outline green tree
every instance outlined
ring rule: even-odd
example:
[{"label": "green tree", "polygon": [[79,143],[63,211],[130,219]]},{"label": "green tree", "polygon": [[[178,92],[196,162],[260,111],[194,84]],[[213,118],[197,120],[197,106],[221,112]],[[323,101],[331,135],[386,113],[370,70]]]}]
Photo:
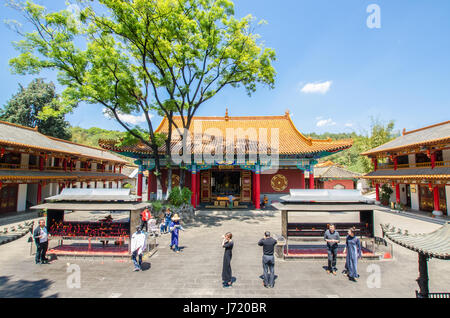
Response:
[{"label": "green tree", "polygon": [[67,140],[71,139],[70,127],[69,123],[65,121],[64,114],[59,114],[55,116],[43,118],[41,115],[42,109],[47,108],[58,112],[58,105],[57,101],[58,97],[55,91],[55,85],[51,82],[46,84],[43,79],[38,78],[33,80],[26,88],[19,84],[19,92],[14,95],[0,111],[0,119],[6,121],[33,128],[38,126],[38,131],[43,134]]},{"label": "green tree", "polygon": [[367,173],[373,170],[373,164],[369,158],[360,154],[364,152],[386,143],[399,136],[399,133],[394,131],[395,123],[392,119],[386,123],[377,118],[371,118],[371,123],[370,132],[364,132],[360,134],[352,133],[342,133],[338,134],[326,133],[318,135],[319,134],[310,134],[309,136],[313,138],[324,139],[328,138],[339,139],[353,139],[353,145],[351,148],[325,158],[348,168],[349,170],[361,173]]},{"label": "green tree", "polygon": [[[64,88],[61,112],[71,111],[80,101],[100,105],[125,128],[130,136],[151,147],[156,164],[156,176],[160,187],[160,161],[157,154],[161,139],[156,136],[150,112],[166,115],[175,128],[189,128],[191,120],[201,105],[210,100],[227,86],[236,87],[243,86],[249,94],[255,91],[258,83],[266,84],[273,88],[275,73],[272,63],[275,59],[275,51],[264,47],[257,34],[253,33],[253,17],[249,15],[241,19],[234,18],[234,3],[229,0],[136,0],[132,1],[101,0],[93,2],[79,1],[80,11],[77,16],[65,10],[58,12],[49,12],[43,7],[28,1],[22,5],[15,5],[32,25],[33,32],[21,33],[23,39],[14,43],[20,54],[9,62],[15,72],[20,74],[37,73],[44,69],[58,70],[58,81]],[[141,128],[129,126],[121,120],[119,114],[142,113],[146,116],[147,127]],[[171,118],[170,113],[182,116],[182,127],[177,127]],[[52,111],[48,112],[44,109],[45,114],[54,115]]]},{"label": "green tree", "polygon": [[86,129],[79,127],[71,127],[70,129],[72,136],[71,141],[78,143],[96,147],[98,147],[98,139],[111,139],[118,140],[124,138],[125,133],[124,132],[108,130],[96,127],[92,127],[88,129]]}]

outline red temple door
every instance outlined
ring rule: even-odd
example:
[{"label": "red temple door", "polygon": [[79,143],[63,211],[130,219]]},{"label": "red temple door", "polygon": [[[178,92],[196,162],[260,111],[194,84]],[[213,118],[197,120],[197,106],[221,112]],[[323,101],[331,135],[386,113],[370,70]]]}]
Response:
[{"label": "red temple door", "polygon": [[19,184],[9,184],[7,185],[3,185],[0,191],[0,213],[15,212],[16,212],[17,208],[18,185]]},{"label": "red temple door", "polygon": [[200,176],[201,184],[201,202],[210,202],[211,200],[211,174],[209,170],[204,170],[206,171],[201,171],[201,178]]},{"label": "red temple door", "polygon": [[250,171],[242,171],[241,174],[241,178],[242,182],[241,187],[241,202],[251,202],[252,200],[252,175]]}]

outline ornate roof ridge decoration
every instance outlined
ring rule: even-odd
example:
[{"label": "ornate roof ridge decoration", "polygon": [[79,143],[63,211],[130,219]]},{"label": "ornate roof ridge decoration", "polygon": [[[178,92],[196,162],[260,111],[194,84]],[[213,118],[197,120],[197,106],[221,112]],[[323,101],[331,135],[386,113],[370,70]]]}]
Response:
[{"label": "ornate roof ridge decoration", "polygon": [[375,156],[380,154],[402,150],[416,150],[426,146],[441,146],[450,143],[450,121],[445,121],[440,123],[421,128],[407,132],[404,129],[402,135],[382,145],[362,153],[361,155]]},{"label": "ornate roof ridge decoration", "polygon": [[[16,147],[52,152],[73,156],[90,158],[90,159],[109,162],[128,163],[127,161],[120,158],[113,154],[106,151],[102,148],[85,145],[53,137],[40,133],[37,129],[3,121],[0,121],[0,126],[3,125],[11,127],[10,132],[5,126],[4,128],[3,135],[0,131],[0,144]],[[98,154],[93,153],[89,154],[88,151],[92,150],[99,152]],[[15,129],[22,129],[26,131],[22,134]],[[69,149],[72,145],[74,149]],[[31,143],[35,140],[35,144]],[[70,147],[68,149],[64,147]]]},{"label": "ornate roof ridge decoration", "polygon": [[442,227],[430,233],[410,234],[408,230],[403,231],[387,224],[381,224],[383,235],[385,236],[395,243],[416,252],[424,254],[427,256],[446,260],[450,259],[450,221],[447,221]]},{"label": "ornate roof ridge decoration", "polygon": [[338,166],[342,166],[338,164],[337,164],[330,160],[326,160],[328,161],[321,162],[316,164],[315,167],[320,168],[328,167],[331,166],[335,165]]},{"label": "ornate roof ridge decoration", "polygon": [[[195,121],[201,121],[205,123],[202,126],[202,134],[209,128],[216,128],[221,131],[224,137],[227,128],[241,129],[255,128],[258,136],[258,128],[279,128],[279,133],[280,143],[278,153],[282,155],[308,154],[323,153],[332,153],[341,151],[350,148],[353,144],[353,140],[349,139],[348,140],[316,139],[309,138],[298,131],[291,119],[288,110],[285,115],[279,116],[215,116],[209,117],[203,116],[193,117],[190,128],[191,132],[194,130],[194,125]],[[116,147],[117,140],[107,140],[101,139],[99,142],[100,147],[120,153],[126,153],[145,154],[149,155],[153,154],[152,150],[147,146],[141,143],[131,146],[126,146]],[[254,153],[258,151],[258,147],[254,145],[254,141],[246,135],[245,140],[248,153]],[[163,133],[168,130],[169,122],[165,116],[154,133]],[[173,121],[177,122],[181,121],[181,116],[175,116]],[[159,150],[161,154],[165,154],[165,144]],[[268,134],[267,146],[270,148],[270,134]],[[253,127],[248,125],[254,122]]]}]

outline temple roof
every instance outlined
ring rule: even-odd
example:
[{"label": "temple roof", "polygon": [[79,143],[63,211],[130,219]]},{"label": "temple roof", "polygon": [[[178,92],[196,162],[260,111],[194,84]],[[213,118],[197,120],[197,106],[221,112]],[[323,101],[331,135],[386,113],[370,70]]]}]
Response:
[{"label": "temple roof", "polygon": [[33,149],[38,151],[58,153],[75,157],[84,157],[97,160],[113,162],[126,164],[128,162],[113,154],[100,148],[83,145],[45,135],[35,129],[3,121],[0,121],[0,145],[28,149]]},{"label": "temple roof", "polygon": [[361,174],[354,172],[348,170],[338,165],[332,164],[334,165],[326,166],[320,166],[316,165],[314,168],[314,174],[315,178],[320,178],[341,179],[351,179],[360,178]]},{"label": "temple roof", "polygon": [[[225,117],[194,117],[190,126],[190,133],[193,135],[196,128],[203,133],[204,136],[209,136],[213,142],[203,142],[202,149],[204,153],[208,152],[208,148],[219,140],[220,136],[223,136],[223,149],[225,150],[225,141],[227,129],[234,129],[235,135],[241,128],[243,132],[254,129],[255,136],[244,135],[241,139],[235,137],[235,145],[238,145],[241,141],[244,145],[246,153],[257,153],[258,149],[259,129],[264,128],[268,129],[267,134],[267,148],[273,152],[277,152],[281,155],[314,154],[325,152],[336,152],[350,148],[353,144],[353,140],[335,140],[329,139],[321,140],[308,138],[299,132],[293,123],[288,112],[283,116],[248,116],[240,117],[228,116],[228,112]],[[152,154],[151,150],[148,146],[141,144],[133,146],[115,147],[116,141],[106,140],[102,140],[98,142],[101,147],[118,152],[126,152],[148,154]],[[271,148],[271,129],[278,129],[279,135],[279,149]],[[167,134],[169,127],[169,120],[165,117],[155,131],[157,133]],[[179,115],[173,118],[177,127],[182,128],[182,119]],[[158,150],[162,153],[165,153],[165,145]]]},{"label": "temple roof", "polygon": [[400,150],[417,148],[434,145],[445,144],[450,143],[450,121],[446,121],[441,123],[408,132],[404,131],[401,136],[389,142],[361,154],[364,155],[374,155],[386,152],[391,152]]},{"label": "temple roof", "polygon": [[45,170],[41,171],[33,170],[5,169],[0,169],[0,181],[15,180],[72,180],[74,181],[90,179],[107,180],[120,180],[128,178],[126,175],[119,173],[110,173],[91,171],[75,171]]},{"label": "temple roof", "polygon": [[440,228],[430,233],[422,234],[409,234],[406,230],[403,234],[401,230],[394,227],[390,227],[389,224],[385,225],[381,224],[383,234],[395,243],[414,251],[424,254],[428,256],[446,260],[450,259],[450,222],[448,222]]}]

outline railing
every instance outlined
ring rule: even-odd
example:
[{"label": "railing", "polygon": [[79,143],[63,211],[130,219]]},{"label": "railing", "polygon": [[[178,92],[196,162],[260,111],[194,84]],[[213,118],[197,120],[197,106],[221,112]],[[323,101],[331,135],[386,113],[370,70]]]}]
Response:
[{"label": "railing", "polygon": [[[0,170],[30,170],[39,171],[40,169],[39,165],[14,164],[4,163],[0,163]],[[105,169],[105,171],[100,170],[102,169],[93,170],[90,168],[79,168],[79,170],[75,169],[77,168],[72,168],[72,172],[97,172],[110,173],[114,173],[114,170],[109,170]],[[44,166],[44,171],[65,171],[64,167],[58,166]],[[67,172],[71,172],[70,167],[67,167],[66,170]],[[118,170],[117,168],[115,173],[119,173],[119,168]]]},{"label": "railing", "polygon": [[1,163],[0,164],[0,169],[26,169],[26,165],[17,164]]},{"label": "railing", "polygon": [[428,293],[425,297],[419,293],[420,292],[416,290],[416,298],[430,298],[445,299],[450,298],[450,293],[443,292],[433,293]]},{"label": "railing", "polygon": [[[399,164],[397,165],[397,169],[421,168],[431,168],[432,165],[431,162],[426,162],[424,163],[419,163]],[[383,163],[379,163],[378,166],[378,170],[390,170],[395,168],[394,164]],[[435,167],[450,167],[450,161],[437,161],[439,162],[435,162]]]}]

